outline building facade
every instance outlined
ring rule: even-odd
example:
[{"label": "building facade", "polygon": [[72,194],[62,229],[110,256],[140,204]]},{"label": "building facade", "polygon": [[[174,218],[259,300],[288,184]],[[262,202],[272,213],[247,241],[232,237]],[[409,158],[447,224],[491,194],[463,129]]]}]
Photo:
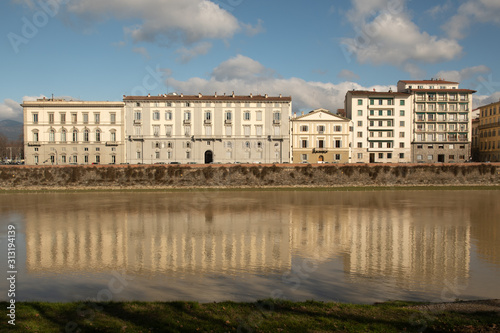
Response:
[{"label": "building facade", "polygon": [[316,109],[305,115],[292,118],[291,142],[292,146],[292,162],[295,163],[350,163],[351,124],[350,120],[331,113],[324,109]]},{"label": "building facade", "polygon": [[405,92],[348,91],[345,98],[345,108],[347,118],[352,119],[353,128],[352,137],[352,163],[403,163],[411,161],[411,137],[412,133],[411,118],[411,95]]},{"label": "building facade", "polygon": [[205,96],[201,94],[195,95],[172,94],[155,96],[124,96],[126,121],[127,159],[129,163],[220,163],[281,163],[290,161],[290,137],[291,97],[274,97],[257,95],[237,96],[233,95],[216,95]]},{"label": "building facade", "polygon": [[479,129],[479,161],[500,162],[500,101],[479,107],[480,113],[478,131]]},{"label": "building facade", "polygon": [[24,141],[25,163],[29,165],[92,164],[115,164],[125,162],[125,144],[123,139],[125,131],[124,112],[124,102],[97,102],[67,101],[63,99],[44,99],[34,101],[24,101],[22,105],[24,117]]},{"label": "building facade", "polygon": [[475,91],[467,89],[459,89],[459,83],[434,79],[433,80],[407,81],[399,81],[397,87],[399,92],[411,94],[412,120],[412,144],[412,162],[416,163],[423,162],[428,163],[441,162],[445,163],[462,162],[470,160],[471,154],[472,132],[472,95]]}]

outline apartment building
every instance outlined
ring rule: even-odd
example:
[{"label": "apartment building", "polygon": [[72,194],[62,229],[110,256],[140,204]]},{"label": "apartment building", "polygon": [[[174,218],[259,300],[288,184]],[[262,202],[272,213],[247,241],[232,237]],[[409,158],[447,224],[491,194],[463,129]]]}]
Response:
[{"label": "apartment building", "polygon": [[356,163],[403,163],[411,161],[411,138],[412,134],[411,95],[406,92],[400,92],[356,91],[347,91],[345,99],[345,109],[347,118],[351,119],[353,127],[352,136],[352,157],[351,162]]},{"label": "apartment building", "polygon": [[483,161],[500,162],[500,101],[479,107],[479,113],[480,113],[478,129],[479,133],[479,161]]},{"label": "apartment building", "polygon": [[292,146],[292,162],[295,163],[350,163],[351,122],[349,119],[333,114],[325,109],[316,109],[307,114],[292,118],[291,142]]},{"label": "apartment building", "polygon": [[22,103],[24,118],[24,141],[25,163],[29,165],[92,164],[113,164],[125,162],[124,125],[124,102],[68,101],[61,99],[49,99],[43,98],[36,101],[26,101]]},{"label": "apartment building", "polygon": [[126,122],[127,158],[128,163],[232,163],[236,162],[247,163],[281,163],[290,161],[290,137],[291,97],[260,95],[237,96],[233,94],[229,95],[202,95],[164,94],[156,96],[124,96]]},{"label": "apartment building", "polygon": [[412,162],[424,162],[428,163],[441,162],[449,163],[469,161],[471,154],[472,132],[472,95],[475,91],[467,89],[459,89],[459,83],[437,79],[430,80],[403,80],[398,82],[397,88],[398,92],[410,94],[411,98],[412,126],[410,135],[412,136]]}]

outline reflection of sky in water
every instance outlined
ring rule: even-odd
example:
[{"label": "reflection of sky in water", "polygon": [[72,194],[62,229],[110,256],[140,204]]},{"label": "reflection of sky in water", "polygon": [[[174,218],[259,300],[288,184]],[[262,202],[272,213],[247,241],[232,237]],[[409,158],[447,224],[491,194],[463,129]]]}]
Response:
[{"label": "reflection of sky in water", "polygon": [[[1,244],[5,244],[7,225],[14,222],[17,226],[18,300],[68,301],[95,298],[119,300],[196,300],[204,302],[227,300],[244,301],[273,297],[301,300],[310,299],[371,303],[390,299],[441,300],[484,298],[500,298],[500,290],[496,286],[500,270],[500,246],[497,241],[499,209],[496,205],[499,195],[496,191],[313,192],[223,192],[30,194],[0,195]],[[118,288],[114,271],[124,271],[132,278]],[[6,267],[6,255],[0,258],[1,267]],[[7,286],[4,281],[0,286],[5,290]]]}]

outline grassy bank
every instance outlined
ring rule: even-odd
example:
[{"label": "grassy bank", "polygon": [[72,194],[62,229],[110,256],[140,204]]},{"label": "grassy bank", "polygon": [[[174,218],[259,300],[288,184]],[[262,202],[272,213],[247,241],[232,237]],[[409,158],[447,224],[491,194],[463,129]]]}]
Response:
[{"label": "grassy bank", "polygon": [[[421,303],[391,302],[372,305],[361,305],[315,302],[293,302],[277,300],[267,300],[254,303],[240,303],[228,302],[201,304],[196,302],[120,302],[98,303],[54,303],[24,302],[16,303],[16,326],[7,323],[8,317],[4,317],[0,326],[2,332],[9,330],[23,332],[196,332],[329,332],[335,331],[350,332],[419,332],[423,331],[434,332],[491,332],[498,331],[500,324],[499,312],[480,310],[455,311],[449,310],[430,310]],[[6,309],[7,303],[2,302],[1,307]]]}]

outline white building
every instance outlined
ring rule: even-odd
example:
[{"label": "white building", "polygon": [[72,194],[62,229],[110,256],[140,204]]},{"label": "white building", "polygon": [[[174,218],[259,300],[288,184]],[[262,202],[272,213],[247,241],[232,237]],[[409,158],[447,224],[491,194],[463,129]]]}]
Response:
[{"label": "white building", "polygon": [[467,89],[459,89],[459,83],[441,80],[440,79],[414,81],[410,80],[398,81],[398,92],[411,94],[412,103],[412,162],[464,162],[470,159],[471,153],[472,131],[472,95],[476,91]]},{"label": "white building", "polygon": [[257,95],[237,96],[233,95],[216,95],[205,96],[201,94],[195,95],[172,94],[155,96],[124,96],[126,120],[127,160],[131,164],[140,163],[221,163],[257,163],[290,162],[290,137],[291,97],[274,97]]},{"label": "white building", "polygon": [[115,164],[125,162],[124,125],[124,102],[96,102],[68,101],[61,99],[47,99],[43,98],[36,101],[26,101],[22,103],[24,118],[24,141],[25,163],[29,165],[50,164]]},{"label": "white building", "polygon": [[404,92],[348,91],[345,98],[345,108],[347,118],[352,119],[353,128],[352,137],[352,163],[373,163],[377,162],[388,163],[403,163],[411,161],[411,137],[412,133],[411,114],[411,94]]}]

